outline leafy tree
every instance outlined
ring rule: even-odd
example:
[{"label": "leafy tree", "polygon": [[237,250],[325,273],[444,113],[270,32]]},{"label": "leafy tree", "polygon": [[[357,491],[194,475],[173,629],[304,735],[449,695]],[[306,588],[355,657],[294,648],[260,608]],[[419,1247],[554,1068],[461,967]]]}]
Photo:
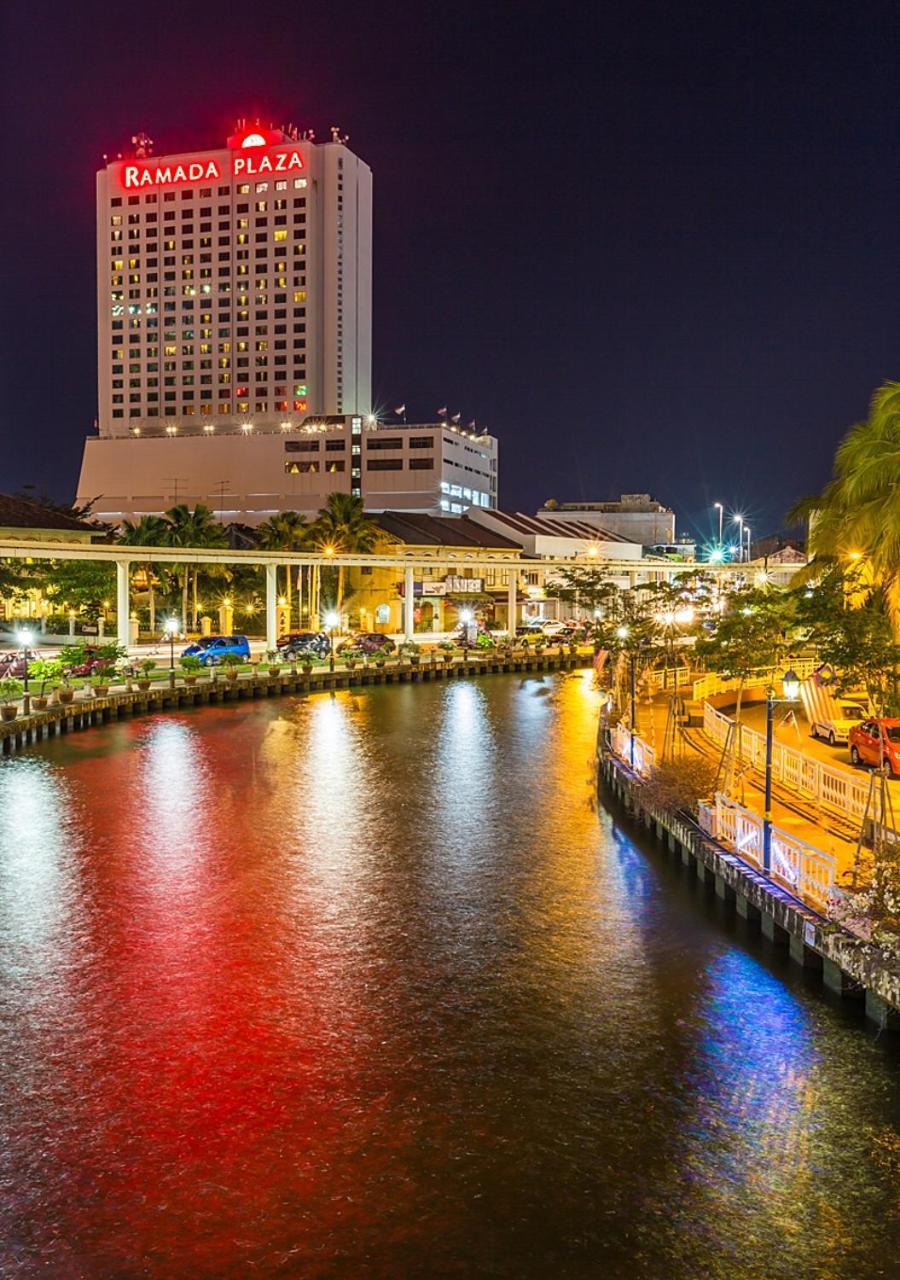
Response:
[{"label": "leafy tree", "polygon": [[32,569],[32,582],[41,585],[48,598],[56,606],[84,613],[91,622],[96,622],[102,614],[105,600],[112,598],[115,593],[115,566],[110,563],[74,560],[53,560],[35,564]]},{"label": "leafy tree", "polygon": [[660,761],[647,781],[642,784],[641,791],[643,798],[654,808],[671,812],[686,811],[696,815],[701,801],[711,797],[715,788],[715,767],[709,759],[703,756],[693,754],[674,759]]},{"label": "leafy tree", "polygon": [[815,575],[824,565],[847,564],[852,556],[862,560],[874,585],[881,589],[896,641],[900,641],[900,438],[900,382],[887,382],[874,393],[867,419],[850,428],[836,451],[833,477],[820,495],[803,500],[791,514],[794,519],[809,518],[809,548],[814,561],[806,576]]},{"label": "leafy tree", "polygon": [[[166,545],[182,548],[224,547],[228,541],[225,532],[210,508],[198,503],[192,511],[186,504],[178,504],[166,512],[166,520],[169,526]],[[182,630],[187,630],[189,585],[193,584],[193,612],[194,628],[198,628],[198,571],[196,566],[186,564],[178,569],[182,595],[181,604]]]},{"label": "leafy tree", "polygon": [[[334,552],[355,553],[365,554],[371,552],[381,534],[379,525],[367,515],[361,499],[345,493],[333,492],[328,497],[310,531],[311,541],[320,549],[330,549]],[[336,596],[336,609],[340,612],[343,603],[344,589],[344,566],[339,566],[337,573]]]},{"label": "leafy tree", "polygon": [[[258,545],[264,549],[289,551],[299,551],[307,545],[310,531],[302,514],[288,511],[277,514],[259,526],[257,531]],[[288,630],[291,626],[292,608],[292,586],[293,580],[292,567],[285,564],[285,593],[287,612]]]},{"label": "leafy tree", "polygon": [[[135,522],[124,520],[119,539],[120,544],[143,547],[163,546],[168,545],[170,527],[168,521],[158,516],[148,515]],[[152,561],[148,560],[143,563],[148,586],[149,624],[151,632],[155,632],[155,581]]]},{"label": "leafy tree", "polygon": [[752,674],[762,668],[775,666],[787,650],[789,632],[793,623],[790,598],[786,593],[768,588],[741,588],[730,593],[710,632],[701,634],[696,643],[695,655],[710,670],[738,680],[733,732],[724,788],[729,789],[734,774],[736,753],[738,772],[740,768],[740,731],[742,700],[745,683]]},{"label": "leafy tree", "polygon": [[835,670],[834,688],[840,694],[864,686],[874,706],[895,714],[900,707],[896,673],[900,665],[900,645],[894,640],[884,589],[865,584],[865,571],[856,567],[846,570],[834,564],[824,572],[817,582],[795,588],[793,592],[796,624],[815,647],[820,658]]}]

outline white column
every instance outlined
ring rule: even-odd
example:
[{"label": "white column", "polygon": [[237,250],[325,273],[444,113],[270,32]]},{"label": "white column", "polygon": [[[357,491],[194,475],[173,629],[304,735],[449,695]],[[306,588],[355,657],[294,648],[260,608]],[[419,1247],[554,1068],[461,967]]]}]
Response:
[{"label": "white column", "polygon": [[508,600],[507,604],[508,618],[508,630],[510,638],[514,638],[517,624],[517,570],[511,567],[509,571],[508,584]]},{"label": "white column", "polygon": [[414,567],[410,565],[404,568],[404,591],[403,624],[404,636],[405,640],[412,640],[414,633]]},{"label": "white column", "polygon": [[277,564],[265,564],[266,576],[266,651],[275,651],[278,636],[277,623]]},{"label": "white column", "polygon": [[116,610],[117,644],[127,649],[130,644],[130,562],[126,560],[116,560]]}]

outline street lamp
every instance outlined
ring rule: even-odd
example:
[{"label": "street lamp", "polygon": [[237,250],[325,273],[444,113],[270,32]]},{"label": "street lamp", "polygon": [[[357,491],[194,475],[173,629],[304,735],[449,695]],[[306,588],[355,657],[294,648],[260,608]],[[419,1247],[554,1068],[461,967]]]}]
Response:
[{"label": "street lamp", "polygon": [[771,839],[772,817],[771,813],[772,793],[772,766],[774,719],[774,709],[777,704],[789,704],[798,701],[801,680],[793,670],[789,669],[782,677],[783,698],[776,698],[772,686],[768,688],[766,698],[766,732],[765,787],[763,835],[763,872],[769,874],[771,867]]},{"label": "street lamp", "polygon": [[468,648],[470,644],[470,634],[469,629],[474,620],[474,614],[471,609],[466,608],[459,610],[458,619],[463,629],[463,633],[461,638],[463,647]]},{"label": "street lamp", "polygon": [[749,563],[751,559],[751,530],[749,526],[746,526],[744,530],[747,542],[747,562]]},{"label": "street lamp", "polygon": [[743,516],[739,514],[735,514],[733,517],[733,521],[738,524],[739,537],[738,548],[738,559],[741,563],[743,559],[743,527],[744,521]]},{"label": "street lamp", "polygon": [[[634,754],[636,729],[635,708],[635,669],[634,652],[632,648],[629,652],[630,694],[630,768],[634,769]],[[616,636],[622,641],[627,640],[629,633],[629,627],[622,625],[616,629]]]},{"label": "street lamp", "polygon": [[23,677],[25,694],[28,694],[29,688],[29,651],[34,639],[33,632],[28,629],[20,629],[16,634],[17,643],[22,647],[24,668]]},{"label": "street lamp", "polygon": [[718,545],[721,550],[723,540],[723,530],[724,508],[722,502],[715,502],[713,505],[714,509],[718,511]]},{"label": "street lamp", "polygon": [[335,632],[340,622],[340,616],[335,610],[326,612],[324,619],[325,626],[329,633],[330,643],[330,670],[333,674],[335,666],[335,657],[334,642]]},{"label": "street lamp", "polygon": [[164,630],[169,639],[170,647],[170,676],[169,678],[170,688],[174,688],[175,677],[174,670],[174,643],[175,637],[179,630],[180,624],[178,618],[171,616],[166,619],[164,626]]}]

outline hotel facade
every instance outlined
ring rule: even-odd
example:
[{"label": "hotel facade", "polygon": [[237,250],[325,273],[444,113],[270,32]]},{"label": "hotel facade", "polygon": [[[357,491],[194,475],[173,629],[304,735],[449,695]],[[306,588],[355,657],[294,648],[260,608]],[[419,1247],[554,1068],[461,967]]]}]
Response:
[{"label": "hotel facade", "polygon": [[295,130],[240,124],[223,149],[156,157],[145,137],[136,138],[134,154],[108,163],[97,176],[98,435],[87,438],[76,500],[93,503],[96,517],[115,523],[161,512],[178,502],[206,504],[224,519],[254,524],[284,509],[316,512],[333,490],[359,495],[371,509],[396,508],[457,514],[469,506],[496,506],[497,450],[493,437],[463,432],[450,423],[381,427],[372,413],[372,175],[336,129],[325,143]]}]

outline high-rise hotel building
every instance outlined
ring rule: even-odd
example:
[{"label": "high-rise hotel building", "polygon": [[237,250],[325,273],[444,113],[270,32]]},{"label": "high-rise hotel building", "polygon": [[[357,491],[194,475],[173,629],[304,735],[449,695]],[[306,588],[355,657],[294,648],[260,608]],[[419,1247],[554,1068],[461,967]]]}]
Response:
[{"label": "high-rise hotel building", "polygon": [[135,155],[110,162],[97,174],[98,435],[86,440],[77,501],[95,501],[94,514],[113,523],[163,511],[177,502],[206,504],[225,519],[256,523],[281,510],[317,511],[334,489],[358,494],[373,508],[455,512],[469,505],[496,506],[496,440],[441,423],[428,430],[395,425],[384,435],[371,414],[372,247],[372,175],[367,165],[351,152],[337,130],[320,144],[307,132],[240,125],[221,150],[156,157],[147,138],[135,139]]}]

